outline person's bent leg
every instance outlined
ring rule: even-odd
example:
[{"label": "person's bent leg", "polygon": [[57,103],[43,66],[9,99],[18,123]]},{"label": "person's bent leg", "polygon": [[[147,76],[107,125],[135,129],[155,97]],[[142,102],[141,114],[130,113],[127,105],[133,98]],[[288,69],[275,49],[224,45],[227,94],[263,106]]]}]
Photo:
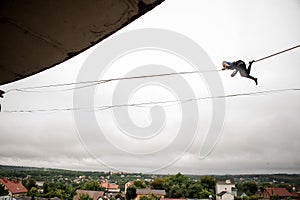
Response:
[{"label": "person's bent leg", "polygon": [[251,70],[251,65],[252,67],[253,62],[249,62],[249,65],[247,69],[247,73],[250,74]]},{"label": "person's bent leg", "polygon": [[256,85],[258,84],[257,80],[258,79],[253,77],[249,75],[246,77],[249,78],[255,81]]}]

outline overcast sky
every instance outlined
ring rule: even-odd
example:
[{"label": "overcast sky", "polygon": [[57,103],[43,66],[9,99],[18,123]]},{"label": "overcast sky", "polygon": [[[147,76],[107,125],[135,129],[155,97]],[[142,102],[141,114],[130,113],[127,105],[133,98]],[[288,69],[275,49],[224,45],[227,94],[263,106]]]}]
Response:
[{"label": "overcast sky", "polygon": [[[229,98],[225,99],[225,119],[216,144],[210,153],[199,160],[199,152],[215,113],[213,103],[209,100],[195,102],[198,109],[197,122],[198,128],[195,133],[190,134],[195,123],[195,119],[191,113],[183,115],[184,109],[189,109],[192,104],[184,108],[177,104],[169,104],[160,108],[138,107],[110,109],[94,113],[101,133],[96,133],[88,126],[83,128],[76,118],[78,114],[89,122],[89,112],[62,112],[0,113],[0,164],[87,170],[111,170],[174,173],[178,172],[200,174],[247,173],[273,173],[277,172],[300,173],[300,122],[300,92],[296,91],[262,95]],[[223,60],[235,60],[242,59],[248,62],[296,45],[300,43],[300,1],[296,0],[212,0],[168,0],[101,43],[73,58],[48,70],[17,82],[1,86],[3,90],[31,86],[73,82],[77,80],[92,52],[101,59],[107,55],[97,55],[97,51],[105,48],[102,44],[129,31],[146,28],[166,29],[182,34],[201,47],[209,56],[214,66],[220,68]],[[258,87],[253,81],[238,76],[230,77],[231,71],[223,71],[219,73],[225,94],[243,93],[286,88],[300,88],[300,48],[254,64],[251,74],[258,78]],[[116,82],[97,87],[93,98],[95,106],[109,105],[117,103],[115,91],[123,91],[123,96],[130,96],[127,103],[172,100],[181,96],[170,86],[155,83],[156,80],[148,80],[147,84],[143,82]],[[140,66],[163,65],[175,71],[189,71],[196,70],[178,56],[164,51],[144,49],[126,54],[113,61],[97,78],[104,79],[123,76]],[[60,92],[51,87],[33,92],[10,92],[1,100],[2,110],[31,110],[73,107],[74,91]],[[195,97],[209,96],[211,87],[200,74],[182,75]],[[130,137],[131,131],[132,124],[142,129],[156,121],[162,127],[154,136],[140,140]],[[182,140],[182,145],[190,144],[186,148],[179,143],[174,144],[181,123],[187,123],[187,141]],[[94,134],[103,134],[105,139],[92,138],[87,143],[85,138]],[[174,82],[171,76],[159,79],[168,83]],[[128,92],[133,83],[141,84],[132,91]],[[186,96],[186,88],[178,83],[178,90],[183,89]],[[123,109],[129,113],[129,117],[123,117]],[[165,117],[163,121],[155,120]],[[109,150],[113,146],[118,148]],[[168,151],[162,150],[169,147]]]}]

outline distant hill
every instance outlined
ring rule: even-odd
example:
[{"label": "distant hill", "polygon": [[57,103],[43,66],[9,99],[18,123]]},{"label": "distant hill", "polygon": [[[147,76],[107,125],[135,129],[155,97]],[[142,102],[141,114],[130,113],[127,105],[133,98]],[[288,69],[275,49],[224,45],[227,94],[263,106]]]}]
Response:
[{"label": "distant hill", "polygon": [[10,166],[0,165],[0,177],[17,178],[24,178],[28,176],[29,175],[33,178],[44,179],[48,177],[52,177],[63,176],[67,178],[75,178],[82,175],[95,177],[93,176],[101,176],[105,174],[105,172],[101,172],[85,171],[86,172],[80,171],[66,170],[62,169],[42,168],[31,167],[15,166]]},{"label": "distant hill", "polygon": [[[74,179],[80,176],[90,177],[90,179],[98,179],[103,176],[109,178],[111,182],[121,182],[133,180],[138,179],[150,179],[157,177],[162,177],[168,175],[150,174],[145,174],[135,173],[131,174],[125,173],[114,173],[99,171],[79,171],[59,169],[45,168],[28,167],[18,166],[10,166],[0,165],[0,178],[5,177],[13,179],[22,179],[29,176],[37,180],[48,180],[54,179],[58,177],[62,177],[70,179]],[[229,179],[234,180],[235,183],[239,183],[247,181],[254,181],[258,183],[268,182],[276,184],[281,183],[287,183],[292,185],[296,185],[300,186],[300,174],[251,174],[249,175],[212,175],[218,180],[222,180]],[[202,177],[204,175],[185,175],[190,178],[196,180]]]}]

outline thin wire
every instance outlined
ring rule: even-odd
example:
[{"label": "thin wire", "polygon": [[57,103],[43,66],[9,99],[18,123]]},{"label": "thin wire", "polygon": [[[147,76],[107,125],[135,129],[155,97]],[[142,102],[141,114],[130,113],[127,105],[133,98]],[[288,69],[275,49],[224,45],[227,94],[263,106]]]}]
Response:
[{"label": "thin wire", "polygon": [[58,90],[41,90],[43,91],[37,90],[21,89],[15,89],[9,90],[9,92],[14,91],[28,93],[42,93],[57,92],[64,92],[73,90],[77,89],[81,89],[89,87],[100,84],[102,83],[92,83],[94,84],[83,85],[85,86],[80,86],[73,88],[64,89]]},{"label": "thin wire", "polygon": [[[200,71],[198,70],[196,71],[176,72],[170,73],[156,74],[127,77],[122,77],[109,79],[90,81],[74,82],[68,83],[52,84],[48,85],[34,86],[19,88],[10,89],[6,91],[6,94],[10,92],[16,91],[19,92],[50,92],[67,91],[71,90],[80,89],[93,86],[96,85],[114,81],[127,80],[134,79],[138,79],[156,77],[168,76],[177,75],[181,75],[197,73],[202,73],[217,72],[222,70],[206,70]],[[72,88],[59,90],[49,91],[33,91],[31,90],[48,88],[60,87],[71,86],[74,85],[86,85],[84,86],[80,86]]]},{"label": "thin wire", "polygon": [[254,62],[258,62],[263,60],[277,55],[283,53],[294,49],[300,47],[300,43],[299,45],[286,49],[281,51],[267,56],[256,60],[254,60]]},{"label": "thin wire", "polygon": [[[53,84],[49,85],[35,86],[20,88],[18,88],[10,89],[5,92],[6,94],[10,92],[16,91],[17,92],[31,92],[35,93],[46,92],[50,92],[67,91],[77,89],[85,88],[86,87],[90,87],[99,84],[105,83],[107,81],[103,80],[98,80],[100,81],[95,81],[77,82],[71,83]],[[85,86],[80,86],[73,88],[58,90],[52,90],[34,91],[34,89],[40,89],[56,87],[62,87],[76,85],[76,84],[80,85],[85,84],[89,84]]]},{"label": "thin wire", "polygon": [[57,108],[53,109],[49,109],[27,110],[4,110],[1,112],[8,113],[34,113],[47,112],[51,112],[51,114],[57,112],[76,111],[97,112],[115,108],[130,107],[144,107],[152,105],[164,105],[170,103],[174,103],[181,104],[195,101],[211,99],[228,98],[230,98],[248,96],[267,95],[279,93],[291,91],[300,91],[300,88],[290,88],[286,89],[281,89],[267,90],[255,92],[241,93],[232,94],[216,96],[212,96],[193,98],[181,100],[175,100],[157,101],[153,101],[137,103],[127,104],[108,105],[96,107],[69,108],[65,108],[59,109]]}]

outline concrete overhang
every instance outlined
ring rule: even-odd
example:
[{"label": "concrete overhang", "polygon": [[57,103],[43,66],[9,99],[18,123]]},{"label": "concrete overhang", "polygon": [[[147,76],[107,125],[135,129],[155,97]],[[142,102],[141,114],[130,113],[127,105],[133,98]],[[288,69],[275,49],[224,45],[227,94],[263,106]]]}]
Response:
[{"label": "concrete overhang", "polygon": [[63,0],[1,0],[0,4],[0,48],[1,52],[0,57],[0,85],[21,79],[42,71],[69,59],[104,39],[163,2],[165,0]]}]

